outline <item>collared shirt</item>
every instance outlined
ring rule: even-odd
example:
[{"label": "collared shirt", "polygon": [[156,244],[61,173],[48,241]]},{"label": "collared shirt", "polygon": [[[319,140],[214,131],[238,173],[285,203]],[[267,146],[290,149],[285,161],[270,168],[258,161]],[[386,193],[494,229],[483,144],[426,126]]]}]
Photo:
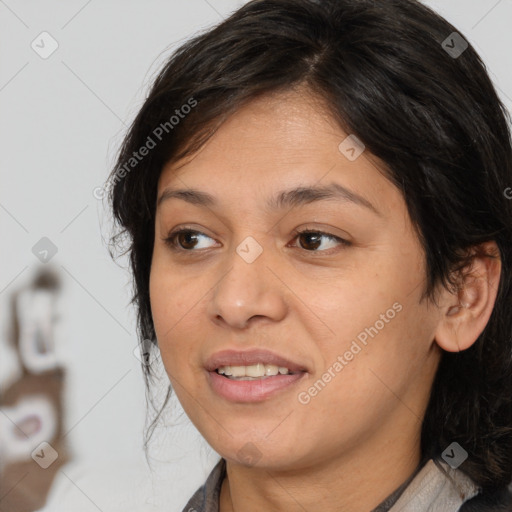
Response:
[{"label": "collared shirt", "polygon": [[[472,480],[460,470],[453,469],[443,462],[430,460],[420,462],[413,474],[371,512],[456,512],[460,510],[461,505],[478,494],[479,490]],[[208,477],[206,481],[193,495],[182,512],[219,512],[219,501],[221,486],[226,474],[226,466],[225,459],[221,458]]]}]

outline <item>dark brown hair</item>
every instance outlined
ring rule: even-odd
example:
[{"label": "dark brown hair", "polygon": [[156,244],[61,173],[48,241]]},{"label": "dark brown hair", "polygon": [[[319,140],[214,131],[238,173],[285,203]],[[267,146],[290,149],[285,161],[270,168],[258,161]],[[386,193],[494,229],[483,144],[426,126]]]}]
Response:
[{"label": "dark brown hair", "polygon": [[[499,246],[502,268],[496,304],[486,328],[472,347],[459,353],[443,353],[422,427],[421,447],[423,456],[436,459],[455,440],[470,454],[460,468],[484,489],[503,487],[512,480],[512,298],[511,275],[512,247],[512,203],[505,192],[512,184],[512,154],[508,113],[499,99],[482,62],[470,43],[465,49],[463,36],[453,38],[454,26],[416,0],[253,0],[219,24],[183,44],[164,65],[126,136],[110,179],[110,200],[114,216],[121,229],[113,241],[128,240],[140,339],[156,340],[149,299],[149,279],[154,237],[156,186],[164,163],[197,151],[225,119],[245,103],[262,95],[305,86],[324,102],[345,132],[355,134],[372,154],[385,163],[387,177],[401,191],[426,255],[427,265],[423,298],[433,299],[438,284],[455,289],[458,273],[470,263],[469,249],[492,239]],[[143,157],[131,160],[142,147],[150,148]],[[457,43],[460,54],[449,51]]]}]

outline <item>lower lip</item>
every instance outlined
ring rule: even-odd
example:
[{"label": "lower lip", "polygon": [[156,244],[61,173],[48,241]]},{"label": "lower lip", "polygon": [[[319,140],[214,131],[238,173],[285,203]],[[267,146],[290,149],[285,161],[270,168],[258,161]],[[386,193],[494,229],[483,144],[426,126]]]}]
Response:
[{"label": "lower lip", "polygon": [[273,376],[258,380],[231,380],[221,375],[214,371],[208,372],[210,385],[217,394],[230,401],[237,402],[256,402],[264,400],[275,394],[277,392],[289,388],[299,381],[304,378],[307,372],[302,372],[297,374]]}]

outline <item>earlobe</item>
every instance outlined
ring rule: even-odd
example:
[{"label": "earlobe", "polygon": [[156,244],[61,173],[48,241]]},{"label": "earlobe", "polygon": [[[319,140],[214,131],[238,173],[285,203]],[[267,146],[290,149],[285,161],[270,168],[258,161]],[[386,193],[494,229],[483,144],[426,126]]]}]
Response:
[{"label": "earlobe", "polygon": [[501,263],[498,246],[492,241],[481,245],[474,251],[471,266],[463,271],[463,280],[457,292],[451,292],[443,289],[443,304],[440,308],[440,317],[435,336],[435,340],[440,347],[449,352],[459,352],[465,350],[474,344],[486,326],[492,313],[496,300],[500,277]]}]

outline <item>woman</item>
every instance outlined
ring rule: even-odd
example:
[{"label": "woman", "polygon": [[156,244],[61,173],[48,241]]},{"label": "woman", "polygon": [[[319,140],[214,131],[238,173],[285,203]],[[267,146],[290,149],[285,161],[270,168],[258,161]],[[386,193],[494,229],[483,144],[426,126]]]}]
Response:
[{"label": "woman", "polygon": [[178,49],[157,77],[122,146],[110,180],[113,213],[129,242],[140,337],[160,353],[171,385],[188,417],[222,459],[183,510],[232,512],[338,510],[360,512],[512,510],[512,498],[506,487],[512,479],[511,280],[512,203],[505,192],[512,182],[512,150],[505,111],[475,50],[449,23],[415,0],[255,0]]}]

